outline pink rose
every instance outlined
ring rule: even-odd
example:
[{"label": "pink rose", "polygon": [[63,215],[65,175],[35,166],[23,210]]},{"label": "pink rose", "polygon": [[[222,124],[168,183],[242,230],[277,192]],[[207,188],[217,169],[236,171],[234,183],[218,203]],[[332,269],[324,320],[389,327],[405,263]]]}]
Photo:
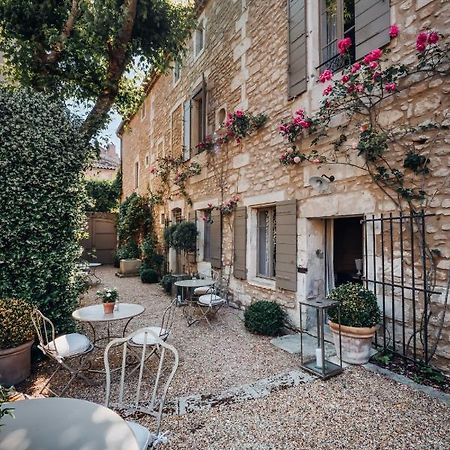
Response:
[{"label": "pink rose", "polygon": [[341,79],[341,82],[345,84],[346,83],[348,82],[350,78],[349,75],[345,74],[344,74]]},{"label": "pink rose", "polygon": [[301,158],[299,156],[295,156],[293,160],[295,164],[297,164],[301,162]]},{"label": "pink rose", "polygon": [[369,67],[371,70],[375,70],[378,66],[378,63],[374,61],[373,61],[369,63]]},{"label": "pink rose", "polygon": [[392,24],[389,31],[389,36],[392,38],[396,38],[399,34],[400,30],[398,25],[396,24]]},{"label": "pink rose", "polygon": [[421,43],[417,42],[416,43],[416,50],[421,53],[424,52],[426,48],[426,44]]},{"label": "pink rose", "polygon": [[328,69],[325,70],[321,75],[320,73],[319,80],[321,83],[325,83],[327,81],[331,80],[333,75],[332,71]]},{"label": "pink rose", "polygon": [[358,84],[355,86],[355,90],[358,92],[363,92],[364,90],[364,85],[362,84]]},{"label": "pink rose", "polygon": [[300,123],[304,120],[300,117],[295,117],[293,120],[293,124],[296,125],[300,125]]},{"label": "pink rose", "polygon": [[427,32],[423,31],[417,35],[416,42],[417,43],[425,44],[426,43],[428,39],[428,35]]},{"label": "pink rose", "polygon": [[346,38],[339,40],[337,46],[338,50],[341,55],[346,53],[349,47],[351,47],[352,43],[351,38],[347,37]]},{"label": "pink rose", "polygon": [[392,82],[393,83],[387,83],[385,86],[386,93],[387,92],[394,92],[396,89],[396,83]]},{"label": "pink rose", "polygon": [[381,77],[381,72],[376,71],[376,73],[375,71],[372,77],[373,80],[376,80]]},{"label": "pink rose", "polygon": [[373,50],[372,50],[371,54],[374,61],[379,59],[382,55],[382,50],[378,48]]},{"label": "pink rose", "polygon": [[436,44],[439,40],[439,34],[437,32],[433,31],[429,33],[428,38],[428,43],[431,44]]},{"label": "pink rose", "polygon": [[302,128],[309,128],[311,124],[310,122],[306,120],[302,120],[299,124]]},{"label": "pink rose", "polygon": [[360,70],[361,66],[361,64],[356,62],[352,66],[351,71],[353,74]]},{"label": "pink rose", "polygon": [[304,109],[300,109],[298,110],[294,113],[298,116],[299,116],[303,117],[304,115],[304,111],[305,113]]},{"label": "pink rose", "polygon": [[347,92],[349,93],[353,93],[355,90],[355,86],[354,84],[350,84],[347,88]]},{"label": "pink rose", "polygon": [[323,92],[324,97],[325,96],[328,96],[332,91],[333,90],[333,86],[332,85],[328,85],[330,86],[327,86]]},{"label": "pink rose", "polygon": [[321,160],[317,158],[316,159],[312,159],[311,162],[317,164],[321,163]]},{"label": "pink rose", "polygon": [[244,116],[244,114],[242,110],[237,110],[236,113],[235,113],[238,118],[240,118]]}]

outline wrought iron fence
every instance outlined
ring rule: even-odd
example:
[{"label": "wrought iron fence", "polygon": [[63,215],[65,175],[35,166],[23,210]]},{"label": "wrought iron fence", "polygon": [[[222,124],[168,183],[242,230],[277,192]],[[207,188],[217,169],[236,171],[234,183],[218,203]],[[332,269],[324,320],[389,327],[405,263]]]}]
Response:
[{"label": "wrought iron fence", "polygon": [[364,280],[366,287],[376,293],[382,310],[382,324],[375,338],[375,345],[386,351],[390,351],[415,362],[429,362],[434,352],[430,352],[430,316],[432,296],[440,294],[430,280],[431,261],[426,241],[426,220],[433,214],[426,214],[422,211],[418,213],[392,215],[366,216],[362,221],[364,232]]}]

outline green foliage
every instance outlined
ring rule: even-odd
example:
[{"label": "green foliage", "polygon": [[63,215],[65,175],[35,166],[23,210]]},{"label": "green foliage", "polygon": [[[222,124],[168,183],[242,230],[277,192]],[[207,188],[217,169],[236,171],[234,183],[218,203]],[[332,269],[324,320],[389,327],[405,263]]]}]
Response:
[{"label": "green foliage", "polygon": [[159,274],[156,270],[149,268],[144,268],[146,269],[141,269],[140,273],[141,281],[144,283],[158,283],[159,279]]},{"label": "green foliage", "polygon": [[0,349],[7,349],[17,347],[33,339],[35,334],[35,331],[31,316],[33,308],[29,303],[23,300],[15,299],[0,299]]},{"label": "green foliage", "polygon": [[120,191],[118,188],[118,184],[113,181],[103,180],[86,180],[86,189],[89,199],[88,211],[95,212],[112,212],[117,208]]},{"label": "green foliage", "polygon": [[114,303],[118,300],[119,296],[118,292],[116,288],[105,288],[105,289],[97,291],[96,296],[101,299],[103,303]]},{"label": "green foliage", "polygon": [[173,247],[174,245],[174,234],[178,226],[178,223],[174,223],[164,229],[164,238],[165,244],[169,247]]},{"label": "green foliage", "polygon": [[172,290],[172,285],[174,281],[174,277],[170,274],[165,274],[161,280],[161,284],[166,293],[170,294]]},{"label": "green foliage", "polygon": [[71,314],[77,304],[79,291],[75,278],[77,271],[76,262],[80,255],[80,240],[84,234],[86,197],[83,180],[91,150],[89,144],[79,132],[79,124],[60,103],[53,102],[48,96],[27,90],[8,90],[0,87],[0,203],[1,207],[0,220],[0,279],[0,297],[24,299],[34,304],[55,323],[59,331],[72,325]]},{"label": "green foliage", "polygon": [[274,302],[266,301],[257,301],[249,306],[244,314],[245,326],[251,333],[253,333],[271,336],[275,336],[279,335],[284,324],[285,313],[281,307],[281,306]]},{"label": "green foliage", "polygon": [[[134,112],[142,99],[143,92],[139,77],[125,77],[126,73],[148,73],[149,69],[164,70],[171,59],[168,55],[175,57],[184,52],[184,45],[195,23],[192,7],[168,0],[154,0],[138,1],[136,13],[125,6],[126,2],[114,0],[79,1],[77,13],[71,16],[72,0],[1,0],[0,5],[0,45],[6,57],[3,69],[9,79],[22,85],[44,90],[63,99],[76,99],[81,103],[98,102],[95,114],[98,127],[104,122],[112,103],[116,100],[116,108],[122,115],[127,116]],[[73,27],[68,26],[68,19],[73,19]],[[126,27],[131,25],[132,29],[128,32]]]},{"label": "green foliage", "polygon": [[114,259],[114,266],[118,268],[120,265],[120,259],[134,259],[139,258],[139,250],[138,246],[134,240],[129,240],[128,242],[118,248],[116,251]]},{"label": "green foliage", "polygon": [[178,224],[176,228],[171,237],[172,247],[178,250],[188,252],[192,252],[196,250],[197,235],[198,233],[195,223],[187,221],[183,221]]},{"label": "green foliage", "polygon": [[137,193],[133,193],[124,200],[119,209],[119,214],[117,226],[119,241],[122,244],[127,242],[131,239],[137,242],[141,239],[139,238],[149,233],[152,225],[152,211],[147,197],[138,195]]},{"label": "green foliage", "polygon": [[[7,388],[0,385],[0,420],[6,415],[14,416],[13,414],[14,408],[9,408],[2,407],[3,403],[5,403],[9,401],[10,394],[11,394],[13,389],[11,388]],[[1,422],[0,426],[2,426]]]},{"label": "green foliage", "polygon": [[158,253],[156,237],[149,235],[144,240],[141,246],[141,251],[143,263],[142,267],[146,269],[151,268],[155,270],[160,274],[162,270],[162,266],[164,259],[164,257]]},{"label": "green foliage", "polygon": [[[381,319],[381,315],[375,295],[369,290],[358,284],[349,282],[341,285],[333,289],[328,297],[330,299],[339,301],[340,307],[340,324],[355,327],[372,327],[378,324]],[[328,309],[329,318],[335,323],[339,323],[337,306]]]}]

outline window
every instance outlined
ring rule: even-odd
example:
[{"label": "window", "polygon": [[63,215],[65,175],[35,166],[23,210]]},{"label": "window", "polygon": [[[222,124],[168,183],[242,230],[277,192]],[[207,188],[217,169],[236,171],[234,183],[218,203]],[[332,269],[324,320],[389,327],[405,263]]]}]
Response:
[{"label": "window", "polygon": [[174,208],[172,211],[173,222],[175,223],[179,223],[182,222],[182,212],[181,208]]},{"label": "window", "polygon": [[163,213],[161,213],[160,218],[160,223],[161,225],[165,225],[165,214]]},{"label": "window", "polygon": [[135,188],[136,190],[139,186],[139,162],[135,162]]},{"label": "window", "polygon": [[204,242],[203,255],[203,260],[207,262],[211,262],[211,224],[209,221],[205,221],[204,224],[204,234],[203,238]]},{"label": "window", "polygon": [[203,52],[205,44],[205,21],[203,20],[201,21],[200,21],[197,29],[195,30],[194,35],[194,58],[197,58]]},{"label": "window", "polygon": [[219,109],[216,114],[216,129],[218,129],[223,128],[226,117],[226,109],[222,107],[222,108]]},{"label": "window", "polygon": [[146,100],[145,98],[141,106],[141,121],[145,119],[146,115]]},{"label": "window", "polygon": [[321,51],[321,68],[329,68],[333,70],[339,70],[346,63],[345,59],[339,56],[337,48],[337,42],[345,37],[351,38],[353,44],[350,48],[350,53],[351,61],[355,61],[355,0],[321,0]]},{"label": "window", "polygon": [[276,210],[274,206],[269,208],[258,209],[257,216],[257,276],[268,278],[275,278],[276,256]]},{"label": "window", "polygon": [[180,80],[181,72],[181,65],[179,61],[175,61],[175,63],[173,69],[173,83],[176,84]]},{"label": "window", "polygon": [[195,149],[196,145],[203,141],[206,135],[205,131],[206,125],[206,110],[205,91],[203,85],[202,88],[192,97],[192,101],[191,105],[192,109],[191,114],[191,146]]}]

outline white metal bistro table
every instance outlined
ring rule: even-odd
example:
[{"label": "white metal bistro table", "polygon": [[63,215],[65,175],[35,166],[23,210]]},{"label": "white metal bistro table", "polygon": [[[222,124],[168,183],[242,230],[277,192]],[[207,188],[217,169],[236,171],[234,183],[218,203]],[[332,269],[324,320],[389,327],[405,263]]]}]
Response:
[{"label": "white metal bistro table", "polygon": [[[195,308],[195,304],[192,298],[192,292],[195,288],[202,287],[207,287],[212,286],[217,282],[211,279],[193,279],[189,280],[181,280],[174,283],[176,287],[177,286],[182,288],[182,298],[183,314],[189,327],[197,321],[194,317]],[[186,298],[184,294],[186,289],[187,293]]]},{"label": "white metal bistro table", "polygon": [[[99,342],[107,339],[107,344],[112,338],[119,337],[124,337],[126,333],[126,330],[131,320],[140,315],[146,310],[142,305],[121,302],[117,304],[118,309],[114,310],[112,314],[104,314],[103,304],[99,304],[83,307],[76,310],[72,313],[72,317],[76,320],[81,322],[85,322],[89,324],[93,333],[93,343],[99,348]],[[110,326],[111,322],[119,321],[126,320],[121,336],[111,335]],[[94,324],[98,324],[100,323],[106,323],[106,336],[102,337],[97,337],[97,336]]]},{"label": "white metal bistro table", "polygon": [[88,401],[70,398],[40,398],[19,401],[2,405],[13,408],[14,418],[7,415],[2,418],[3,425],[0,432],[0,450],[140,450],[138,442],[126,421],[109,408]]}]

